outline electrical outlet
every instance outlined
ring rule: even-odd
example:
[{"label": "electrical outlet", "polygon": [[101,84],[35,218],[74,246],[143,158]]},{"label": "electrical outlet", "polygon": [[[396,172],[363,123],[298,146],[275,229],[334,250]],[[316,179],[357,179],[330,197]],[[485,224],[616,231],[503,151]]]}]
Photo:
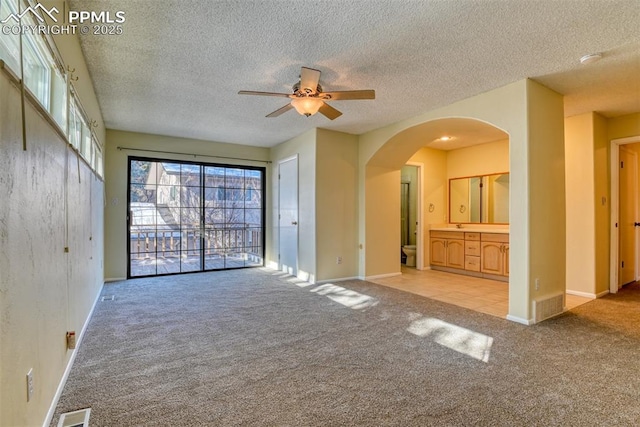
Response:
[{"label": "electrical outlet", "polygon": [[537,277],[535,280],[535,289],[537,292],[540,288],[540,285],[539,280]]},{"label": "electrical outlet", "polygon": [[27,374],[26,376],[27,384],[27,402],[29,402],[32,398],[34,391],[33,373],[33,369],[30,369]]},{"label": "electrical outlet", "polygon": [[336,257],[336,264],[342,264],[342,258],[343,257],[340,256]]}]

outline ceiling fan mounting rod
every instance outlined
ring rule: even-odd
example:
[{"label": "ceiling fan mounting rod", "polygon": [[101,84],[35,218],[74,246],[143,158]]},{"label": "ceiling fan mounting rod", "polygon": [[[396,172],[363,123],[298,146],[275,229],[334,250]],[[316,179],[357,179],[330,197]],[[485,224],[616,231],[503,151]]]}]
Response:
[{"label": "ceiling fan mounting rod", "polygon": [[295,96],[301,97],[310,96],[314,96],[322,92],[322,88],[320,84],[318,84],[315,92],[310,88],[302,88],[300,87],[300,83],[296,83],[293,87],[293,92]]}]

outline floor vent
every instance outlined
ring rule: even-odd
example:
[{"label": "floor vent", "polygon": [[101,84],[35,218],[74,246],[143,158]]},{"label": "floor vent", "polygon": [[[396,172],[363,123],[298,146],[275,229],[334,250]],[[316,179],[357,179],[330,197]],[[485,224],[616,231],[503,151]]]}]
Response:
[{"label": "floor vent", "polygon": [[61,414],[59,422],[57,427],[89,427],[89,420],[91,409],[89,408],[80,410]]},{"label": "floor vent", "polygon": [[537,323],[563,313],[564,307],[564,294],[557,294],[543,299],[534,301],[534,319],[536,323]]},{"label": "floor vent", "polygon": [[101,297],[101,301],[113,301],[115,300],[115,296],[114,295],[111,295],[107,296],[103,296]]}]

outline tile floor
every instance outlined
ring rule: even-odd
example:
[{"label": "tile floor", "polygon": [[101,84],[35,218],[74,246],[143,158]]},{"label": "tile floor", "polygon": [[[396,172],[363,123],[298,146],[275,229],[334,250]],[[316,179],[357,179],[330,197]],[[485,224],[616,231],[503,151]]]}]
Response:
[{"label": "tile floor", "polygon": [[[402,275],[392,277],[370,280],[371,282],[405,291],[455,305],[503,318],[508,315],[508,283],[504,282],[467,276],[432,270],[425,270],[421,271],[402,265]],[[588,298],[571,295],[566,295],[566,308],[570,309],[590,301]]]}]

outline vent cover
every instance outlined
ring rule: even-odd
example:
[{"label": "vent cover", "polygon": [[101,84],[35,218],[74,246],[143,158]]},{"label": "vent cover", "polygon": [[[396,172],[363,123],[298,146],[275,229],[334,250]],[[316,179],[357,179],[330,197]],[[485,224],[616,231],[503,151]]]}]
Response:
[{"label": "vent cover", "polygon": [[113,295],[109,295],[107,296],[102,296],[101,299],[102,302],[107,301],[113,301],[115,300],[115,296]]},{"label": "vent cover", "polygon": [[89,420],[91,409],[89,408],[80,410],[61,414],[59,422],[57,427],[89,427]]},{"label": "vent cover", "polygon": [[563,313],[564,307],[564,295],[563,293],[551,296],[544,299],[534,301],[534,317],[535,323],[537,323]]}]

